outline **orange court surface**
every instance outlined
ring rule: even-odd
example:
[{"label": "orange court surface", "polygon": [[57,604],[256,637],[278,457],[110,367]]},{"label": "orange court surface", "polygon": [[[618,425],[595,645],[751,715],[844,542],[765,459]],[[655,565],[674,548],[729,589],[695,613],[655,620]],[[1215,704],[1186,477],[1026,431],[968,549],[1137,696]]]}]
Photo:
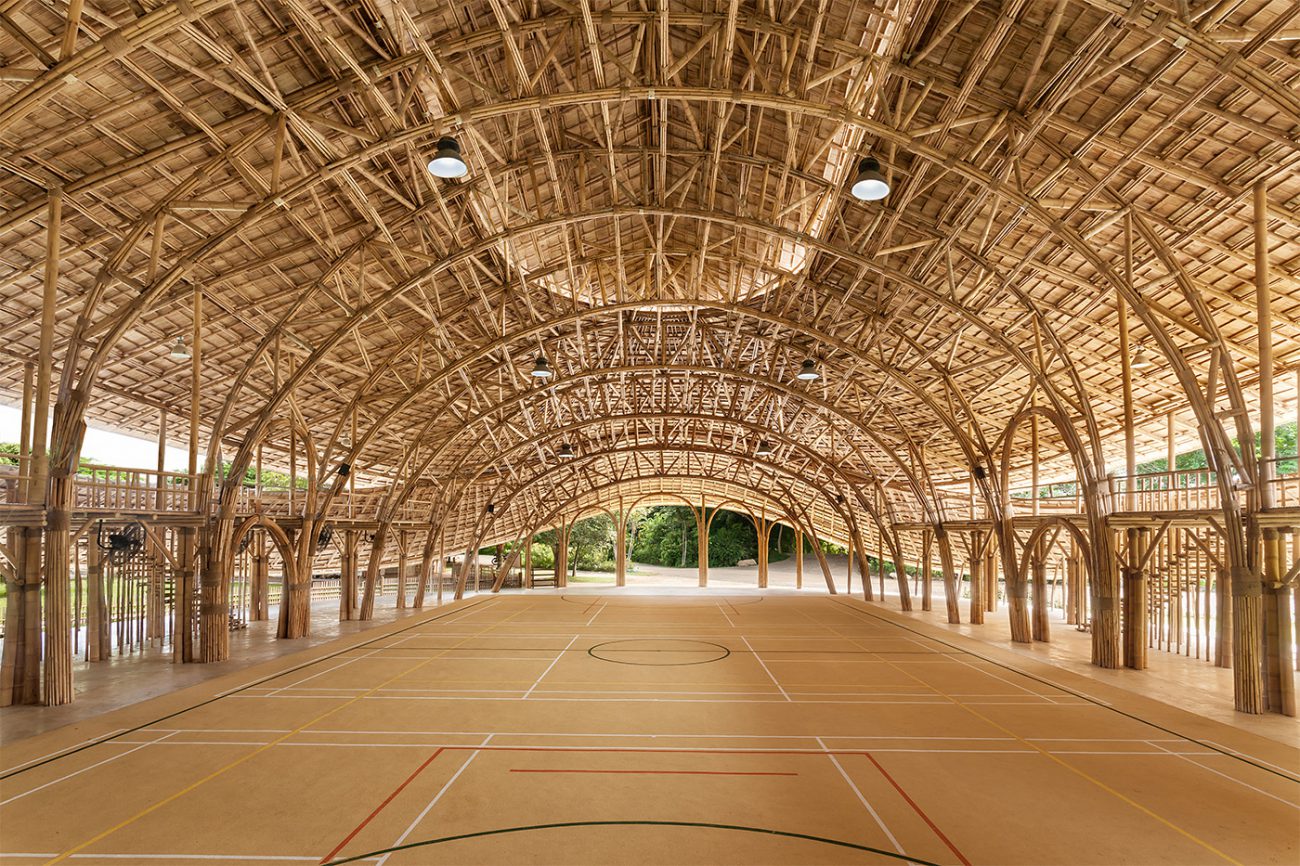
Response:
[{"label": "orange court surface", "polygon": [[157,864],[181,863],[574,864],[648,863],[847,864],[1294,864],[1300,861],[1300,794],[1296,751],[1280,743],[927,626],[850,598],[740,593],[653,596],[567,591],[472,598],[16,743],[4,750],[0,798],[0,863]]}]

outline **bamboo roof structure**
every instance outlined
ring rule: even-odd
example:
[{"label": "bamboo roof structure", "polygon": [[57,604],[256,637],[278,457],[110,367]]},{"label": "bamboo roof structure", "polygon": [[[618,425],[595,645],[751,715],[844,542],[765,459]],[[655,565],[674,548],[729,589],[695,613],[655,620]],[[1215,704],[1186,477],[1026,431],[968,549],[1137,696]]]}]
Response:
[{"label": "bamboo roof structure", "polygon": [[[1079,477],[1082,463],[1101,476],[1124,459],[1120,319],[1156,364],[1132,372],[1136,450],[1163,451],[1167,413],[1179,413],[1181,435],[1202,445],[1207,418],[1246,442],[1257,415],[1256,222],[1265,220],[1278,402],[1293,401],[1300,340],[1300,7],[1284,0],[1214,3],[1079,0],[816,2],[457,2],[293,0],[0,0],[0,393],[16,403],[42,346],[42,297],[55,292],[56,464],[60,415],[153,435],[165,410],[174,436],[191,418],[191,366],[168,356],[179,336],[201,354],[196,418],[208,465],[247,466],[260,445],[281,466],[305,441],[322,492],[347,463],[366,484],[388,487],[373,516],[382,521],[418,490],[436,522],[456,522],[455,544],[506,539],[559,508],[700,490],[699,478],[754,508],[804,507],[810,527],[840,538],[848,510],[891,509],[894,521],[932,519],[1008,446],[1008,481]],[[864,154],[880,158],[893,190],[883,202],[857,202],[847,189]],[[461,180],[436,179],[425,168],[441,135],[457,137],[470,170]],[[1033,454],[1012,422],[1033,406],[1053,413]],[[556,371],[548,382],[528,375],[538,354]],[[820,380],[794,378],[806,358],[818,360]],[[55,222],[57,278],[49,279],[51,221]],[[501,503],[499,524],[482,521],[486,503]],[[771,440],[772,457],[755,459],[758,441]]]}]

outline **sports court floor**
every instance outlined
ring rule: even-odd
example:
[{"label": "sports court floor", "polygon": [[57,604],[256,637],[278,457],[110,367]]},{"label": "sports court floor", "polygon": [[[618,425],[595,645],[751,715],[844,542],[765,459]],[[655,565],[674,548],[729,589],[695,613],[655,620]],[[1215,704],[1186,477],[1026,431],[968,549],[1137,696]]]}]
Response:
[{"label": "sports court floor", "polygon": [[555,863],[938,864],[1295,864],[1300,856],[1300,792],[1296,750],[1043,665],[1002,660],[978,645],[844,597],[742,594],[659,596],[567,592],[478,597],[12,745],[0,761],[0,864],[332,863],[427,864]]}]

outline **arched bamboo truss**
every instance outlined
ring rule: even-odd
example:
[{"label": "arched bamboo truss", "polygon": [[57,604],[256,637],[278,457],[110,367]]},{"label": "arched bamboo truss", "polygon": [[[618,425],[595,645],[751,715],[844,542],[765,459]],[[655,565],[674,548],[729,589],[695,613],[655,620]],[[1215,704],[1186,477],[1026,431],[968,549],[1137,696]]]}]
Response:
[{"label": "arched bamboo truss", "polygon": [[[25,407],[22,452],[6,476],[4,571],[11,588],[0,702],[71,700],[69,580],[82,587],[87,521],[142,519],[170,601],[176,660],[224,659],[235,586],[274,553],[290,595],[327,562],[339,570],[340,616],[370,616],[384,571],[398,557],[399,604],[420,603],[451,552],[521,539],[542,524],[647,495],[735,503],[819,537],[893,564],[900,580],[884,602],[910,605],[909,567],[926,586],[941,573],[953,622],[966,574],[973,621],[1006,597],[1013,640],[1045,639],[1045,570],[1067,575],[1065,619],[1092,629],[1094,663],[1114,668],[1134,659],[1151,610],[1217,598],[1199,634],[1235,672],[1238,709],[1294,712],[1290,649],[1300,480],[1279,470],[1270,433],[1295,396],[1300,357],[1300,19],[1290,3],[939,2],[457,3],[186,0],[154,3],[0,1],[0,390]],[[85,424],[97,422],[189,444],[189,471],[78,469]],[[893,191],[872,204],[847,195],[860,156],[871,153],[882,161]],[[457,136],[470,172],[449,182],[425,171],[436,139]],[[1202,447],[1208,470],[1137,475],[1137,459]],[[280,613],[283,637],[308,629],[311,604],[299,598]],[[244,483],[248,469],[288,472],[285,490]],[[541,354],[555,374],[543,382],[528,374]],[[809,383],[794,375],[812,357],[822,377]]]}]

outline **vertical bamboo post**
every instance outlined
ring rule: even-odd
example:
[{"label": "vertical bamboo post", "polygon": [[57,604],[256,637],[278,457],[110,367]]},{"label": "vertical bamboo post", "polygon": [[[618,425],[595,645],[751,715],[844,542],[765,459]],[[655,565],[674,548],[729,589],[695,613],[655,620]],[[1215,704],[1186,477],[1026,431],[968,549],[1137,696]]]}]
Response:
[{"label": "vertical bamboo post", "polygon": [[984,593],[982,586],[984,573],[983,558],[983,531],[975,530],[971,535],[970,582],[970,593],[969,622],[973,624],[982,624],[984,620]]},{"label": "vertical bamboo post", "polygon": [[699,513],[697,517],[697,554],[698,586],[702,588],[707,587],[708,581],[709,532],[711,525],[711,518],[707,513],[704,498],[701,494]]},{"label": "vertical bamboo post", "polygon": [[[173,615],[173,661],[180,664],[195,661],[194,632],[195,597],[198,579],[198,532],[195,527],[187,526],[180,530],[180,568],[178,572],[174,592],[175,601]],[[202,334],[202,294],[196,283],[192,297],[190,379],[190,401],[188,423],[187,459],[188,491],[187,510],[194,513],[200,511],[198,466],[201,380]]]},{"label": "vertical bamboo post", "polygon": [[[1127,305],[1122,297],[1117,297],[1119,340],[1119,349],[1121,362],[1125,463],[1125,478],[1124,508],[1128,511],[1136,511],[1136,465],[1135,422],[1129,327]],[[1131,216],[1126,214],[1126,234],[1131,244]]]},{"label": "vertical bamboo post", "polygon": [[[23,675],[26,665],[25,658],[29,651],[25,619],[27,611],[25,586],[28,575],[26,560],[29,536],[35,528],[15,527],[10,529],[9,536],[15,560],[12,576],[6,578],[8,602],[5,617],[5,637],[0,663],[0,707],[23,702]],[[19,459],[19,481],[16,493],[18,502],[28,503],[30,494],[32,413],[35,365],[28,361],[24,366]]]},{"label": "vertical bamboo post", "polygon": [[529,534],[526,538],[525,542],[524,559],[524,572],[522,584],[525,589],[533,589],[533,576],[532,557],[533,535]]},{"label": "vertical bamboo post", "polygon": [[408,554],[410,542],[410,535],[408,530],[404,529],[399,532],[398,545],[399,543],[398,558],[397,598],[396,606],[399,610],[407,608],[408,560]]},{"label": "vertical bamboo post", "polygon": [[340,561],[339,602],[339,621],[347,621],[354,618],[355,593],[353,585],[355,577],[356,561],[356,530],[347,528],[344,532],[343,548]]},{"label": "vertical bamboo post", "polygon": [[[70,593],[69,521],[73,479],[61,464],[54,476],[50,476],[49,452],[46,447],[52,379],[62,212],[62,188],[55,188],[50,195],[37,395],[36,427],[38,491],[46,508],[44,580],[45,592],[44,703],[52,707],[73,701]],[[69,451],[69,442],[57,441],[49,444],[54,452],[61,455]]]},{"label": "vertical bamboo post", "polygon": [[[847,549],[847,578],[848,582],[847,589],[849,595],[852,592],[851,587],[853,560],[855,555],[853,535],[850,533]],[[868,571],[863,577],[863,584],[865,588],[870,588],[870,576]]]},{"label": "vertical bamboo post", "polygon": [[[627,557],[626,544],[627,514],[623,509],[620,501],[616,515],[615,563],[616,569],[616,586],[621,587],[626,586],[626,571]],[[707,557],[707,532],[701,533],[702,539],[702,556]]]},{"label": "vertical bamboo post", "polygon": [[1148,533],[1143,529],[1131,528],[1126,530],[1128,547],[1122,572],[1123,582],[1123,642],[1124,666],[1140,670],[1147,668],[1148,622],[1147,581],[1140,565],[1147,547]]},{"label": "vertical bamboo post", "polygon": [[1047,594],[1046,572],[1047,566],[1045,540],[1040,538],[1035,544],[1033,550],[1028,552],[1031,556],[1033,602],[1031,628],[1031,636],[1033,640],[1046,642],[1050,640],[1049,609]]},{"label": "vertical bamboo post", "polygon": [[804,551],[804,536],[801,530],[796,529],[795,533],[796,539],[795,562],[795,575],[796,589],[802,589],[803,583]]},{"label": "vertical bamboo post", "polygon": [[922,531],[922,548],[921,561],[923,569],[922,582],[922,611],[932,611],[933,539],[931,532],[927,529]]},{"label": "vertical bamboo post", "polygon": [[554,530],[555,544],[554,558],[555,584],[557,588],[563,588],[567,583],[568,549],[568,530],[565,522],[561,521],[560,525]]},{"label": "vertical bamboo post", "polygon": [[382,520],[375,532],[366,571],[363,598],[360,608],[359,619],[365,621],[371,620],[373,616],[377,583],[380,575],[380,567],[390,525],[390,521]]}]

